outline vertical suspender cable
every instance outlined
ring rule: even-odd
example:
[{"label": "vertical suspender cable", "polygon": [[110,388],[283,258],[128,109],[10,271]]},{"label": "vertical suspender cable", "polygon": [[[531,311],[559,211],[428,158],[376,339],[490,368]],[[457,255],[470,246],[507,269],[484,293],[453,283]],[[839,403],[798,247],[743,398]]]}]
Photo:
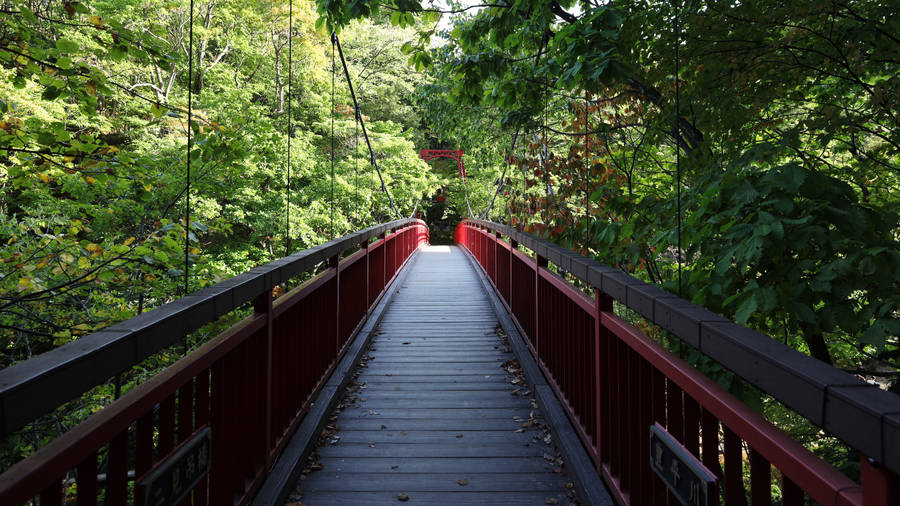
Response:
[{"label": "vertical suspender cable", "polygon": [[293,37],[292,26],[292,0],[289,0],[289,19],[288,42],[288,75],[287,126],[287,151],[286,162],[287,166],[286,175],[286,185],[285,189],[286,197],[286,229],[285,246],[286,256],[290,254],[291,243],[290,228],[291,166],[291,148],[292,126],[292,110],[291,106],[292,100],[292,41]]},{"label": "vertical suspender cable", "polygon": [[330,198],[330,217],[331,239],[334,239],[334,165],[335,157],[334,126],[335,104],[335,48],[336,34],[332,33],[331,41],[332,45],[331,70],[332,70],[331,97],[331,175]]},{"label": "vertical suspender cable", "polygon": [[678,294],[682,297],[682,265],[683,261],[682,256],[682,224],[681,191],[682,180],[680,162],[680,130],[679,126],[680,108],[680,86],[679,82],[680,62],[679,48],[680,44],[680,30],[678,6],[679,0],[673,0],[674,10],[675,50],[675,103],[674,126],[675,145],[676,155],[676,201],[677,211],[676,215],[677,223],[677,248],[676,252],[677,256]]},{"label": "vertical suspender cable", "polygon": [[584,124],[585,174],[584,184],[585,200],[585,250],[588,250],[590,239],[590,190],[591,166],[589,142],[589,95],[585,83]]},{"label": "vertical suspender cable", "polygon": [[[386,185],[384,179],[377,162],[365,124],[360,114],[359,118],[361,129],[369,151],[371,165],[375,168],[380,180],[382,193],[387,196],[390,206],[391,212],[398,218],[402,218]],[[351,97],[357,110],[359,110],[359,105],[346,63],[340,42],[337,36],[333,33],[333,43],[337,48],[338,54],[341,60]]]},{"label": "vertical suspender cable", "polygon": [[185,215],[184,278],[184,295],[189,294],[189,263],[190,241],[190,209],[191,159],[192,137],[192,97],[193,57],[193,32],[194,0],[190,0],[189,6],[190,10],[189,17],[189,43],[188,50],[189,54],[188,87],[187,146],[186,175],[186,187],[185,194],[186,198]]},{"label": "vertical suspender cable", "polygon": [[355,220],[358,226],[359,222],[359,187],[358,174],[359,148],[358,144],[359,138],[359,110],[357,106],[354,106],[355,114],[355,135],[354,144],[355,148],[354,167],[355,190],[354,209]]}]

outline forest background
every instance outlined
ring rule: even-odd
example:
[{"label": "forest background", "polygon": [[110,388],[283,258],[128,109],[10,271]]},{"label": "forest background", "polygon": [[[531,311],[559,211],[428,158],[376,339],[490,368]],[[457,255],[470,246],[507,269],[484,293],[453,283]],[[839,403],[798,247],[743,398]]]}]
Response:
[{"label": "forest background", "polygon": [[[192,80],[189,84],[189,2],[146,0],[4,2],[0,8],[0,308],[1,368],[181,296],[186,258],[191,272],[189,291],[392,216],[370,164],[340,66],[332,72],[331,28],[338,31],[386,186],[405,217],[419,204],[433,226],[473,214],[517,226],[649,281],[895,392],[900,390],[900,254],[898,246],[900,199],[900,20],[895,3],[883,1],[703,2],[506,0],[490,5],[451,5],[442,13],[411,0],[294,1],[289,38],[289,2],[213,0],[195,2]],[[217,331],[212,327],[30,426],[6,443],[7,464],[44,443]],[[852,475],[848,451],[767,397],[649,325],[645,330]],[[451,165],[422,163],[418,148],[464,148],[469,178],[463,183]],[[190,228],[185,229],[187,157],[192,161]],[[186,114],[189,88],[195,117],[189,126]],[[432,200],[439,187],[448,191],[445,204]],[[188,128],[194,147],[186,151]]]}]

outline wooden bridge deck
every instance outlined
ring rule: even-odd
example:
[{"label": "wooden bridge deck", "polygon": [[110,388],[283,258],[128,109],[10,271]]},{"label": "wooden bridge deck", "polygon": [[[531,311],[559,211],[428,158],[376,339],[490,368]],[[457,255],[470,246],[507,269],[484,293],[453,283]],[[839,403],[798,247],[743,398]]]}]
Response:
[{"label": "wooden bridge deck", "polygon": [[457,247],[431,245],[417,256],[406,279],[394,293],[358,379],[349,388],[332,437],[316,450],[321,470],[311,471],[298,485],[299,501],[306,505],[333,504],[445,504],[569,504],[572,484],[559,472],[560,462],[529,388],[502,365],[515,358],[497,331],[498,319],[472,266]]}]

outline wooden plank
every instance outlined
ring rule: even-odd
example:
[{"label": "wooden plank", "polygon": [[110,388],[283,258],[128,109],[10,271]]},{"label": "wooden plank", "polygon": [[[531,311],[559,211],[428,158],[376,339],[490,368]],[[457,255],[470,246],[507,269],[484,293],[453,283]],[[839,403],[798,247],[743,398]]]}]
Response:
[{"label": "wooden plank", "polygon": [[[439,390],[426,392],[416,391],[392,391],[385,389],[381,390],[373,390],[369,392],[360,392],[359,396],[370,400],[393,400],[414,399],[445,400],[451,403],[459,401],[477,401],[484,400],[489,401],[501,399],[504,400],[515,400],[517,404],[521,404],[521,398],[516,395],[511,395],[512,389],[502,390],[476,391],[467,391]],[[449,405],[446,407],[460,407],[455,405]]]},{"label": "wooden plank", "polygon": [[391,443],[375,444],[373,448],[367,443],[340,443],[333,446],[325,446],[318,449],[319,454],[323,457],[407,457],[411,458],[420,457],[448,458],[465,457],[530,457],[543,454],[538,447],[525,446],[521,444],[488,444],[476,446],[461,445],[451,446],[443,444],[403,444]]},{"label": "wooden plank", "polygon": [[380,374],[376,375],[364,373],[358,379],[368,384],[385,383],[391,384],[410,383],[435,383],[435,382],[447,384],[456,383],[486,383],[509,384],[505,374],[475,375],[407,375],[397,376]]},{"label": "wooden plank", "polygon": [[426,409],[416,408],[401,408],[379,409],[373,414],[369,408],[361,409],[348,409],[344,411],[339,419],[350,418],[367,418],[371,419],[392,418],[417,419],[489,419],[493,418],[506,419],[514,419],[518,417],[525,419],[529,418],[531,411],[537,411],[529,407],[516,409],[510,408],[456,408],[430,408]]},{"label": "wooden plank", "polygon": [[391,428],[383,430],[362,431],[362,430],[341,432],[340,444],[351,443],[363,443],[424,444],[466,445],[475,444],[500,444],[504,443],[517,444],[533,443],[551,449],[543,443],[534,443],[533,437],[543,437],[543,431],[535,428],[519,433],[509,430],[488,430],[482,429],[465,431],[461,430],[400,430]]},{"label": "wooden plank", "polygon": [[357,457],[353,458],[328,458],[319,460],[325,470],[350,473],[371,473],[386,472],[402,474],[412,473],[416,474],[441,472],[446,473],[461,473],[465,472],[489,474],[498,473],[540,473],[551,472],[557,467],[543,458],[535,457],[470,458],[451,458],[447,459],[429,458],[374,458]]},{"label": "wooden plank", "polygon": [[442,431],[447,430],[455,431],[496,430],[507,430],[512,431],[520,428],[523,422],[507,418],[477,419],[466,418],[446,419],[421,419],[415,420],[374,417],[367,419],[351,419],[343,418],[338,423],[338,427],[341,432],[381,430],[400,431],[417,430],[421,431],[434,430]]},{"label": "wooden plank", "polygon": [[[311,491],[368,491],[372,492],[385,491],[458,491],[464,487],[466,491],[478,492],[483,491],[506,492],[537,491],[558,491],[564,487],[561,478],[551,473],[498,473],[486,474],[469,472],[449,473],[423,473],[413,474],[391,473],[346,473],[330,472],[324,470],[307,476],[304,487]],[[460,485],[458,480],[466,480],[468,485]]]},{"label": "wooden plank", "polygon": [[[509,395],[517,386],[504,381],[464,382],[451,382],[447,383],[431,382],[421,381],[423,382],[407,382],[403,383],[399,382],[383,383],[373,382],[372,385],[378,388],[372,391],[392,392],[415,391],[490,391],[505,392]],[[369,385],[365,384],[367,388],[359,391],[361,395],[365,396],[365,392],[369,390]]]},{"label": "wooden plank", "polygon": [[389,374],[393,376],[420,375],[442,375],[461,374],[465,375],[478,374],[488,375],[493,374],[500,374],[504,372],[495,364],[476,364],[456,363],[433,365],[424,362],[419,364],[412,364],[408,366],[400,367],[389,365],[383,365],[373,362],[368,365],[367,371],[371,374]]},{"label": "wooden plank", "polygon": [[568,504],[568,499],[561,493],[556,494],[536,492],[505,492],[500,494],[492,492],[455,492],[421,492],[404,494],[409,498],[407,502],[403,503],[398,502],[398,493],[390,492],[316,492],[304,496],[303,504],[310,506],[321,505],[343,505],[394,506],[401,504],[457,505],[461,504],[482,506],[531,505],[542,505],[547,504],[547,499],[554,498],[557,504]]}]

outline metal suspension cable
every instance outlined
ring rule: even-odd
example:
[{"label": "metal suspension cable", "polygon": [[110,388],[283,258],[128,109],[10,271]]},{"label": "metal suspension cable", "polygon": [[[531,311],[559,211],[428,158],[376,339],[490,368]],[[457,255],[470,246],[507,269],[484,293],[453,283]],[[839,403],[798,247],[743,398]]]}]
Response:
[{"label": "metal suspension cable", "polygon": [[334,130],[335,102],[335,50],[336,34],[332,33],[332,43],[331,68],[332,72],[331,93],[331,172],[330,195],[330,219],[331,239],[334,239],[334,169],[335,153]]},{"label": "metal suspension cable", "polygon": [[358,142],[359,138],[359,109],[355,106],[355,139],[354,144],[355,148],[354,167],[355,190],[354,209],[355,220],[358,225],[359,221],[359,180],[358,176],[359,148]]},{"label": "metal suspension cable", "polygon": [[679,124],[680,108],[680,88],[679,83],[680,61],[679,49],[680,41],[680,32],[678,0],[673,0],[674,10],[675,54],[675,108],[673,133],[675,137],[676,163],[676,201],[677,211],[676,215],[677,223],[677,248],[676,252],[677,258],[678,290],[679,296],[682,296],[683,287],[682,282],[682,219],[681,196],[681,185],[680,148],[679,144],[680,134]]},{"label": "metal suspension cable", "polygon": [[[381,184],[382,192],[388,197],[391,209],[395,217],[402,218],[387,187],[377,162],[367,131],[364,121],[360,113],[359,120],[361,127],[370,155],[370,162],[375,169],[379,177]],[[348,69],[343,53],[342,48],[336,33],[332,33],[333,46],[336,46],[343,68],[350,92],[356,109],[359,110],[359,105]]]},{"label": "metal suspension cable", "polygon": [[291,239],[290,232],[290,208],[291,166],[291,148],[292,126],[292,110],[291,106],[292,100],[292,41],[293,37],[292,26],[292,0],[289,0],[289,7],[288,53],[288,86],[287,121],[287,172],[285,192],[286,192],[286,240],[285,242],[286,256],[290,254]]},{"label": "metal suspension cable", "polygon": [[185,234],[184,257],[184,286],[183,288],[185,297],[189,292],[189,264],[190,242],[190,209],[191,159],[191,150],[193,142],[192,137],[192,109],[193,45],[193,33],[194,0],[190,0],[189,6],[190,10],[189,17],[189,44],[188,48],[189,56],[188,81],[188,99],[187,144],[186,177],[186,187],[185,194],[186,198],[185,215]]},{"label": "metal suspension cable", "polygon": [[[584,180],[585,206],[585,216],[584,247],[585,251],[589,251],[589,248],[591,236],[590,232],[591,218],[590,200],[591,196],[591,175],[592,165],[589,142],[589,134],[586,134],[584,140],[585,176]],[[585,99],[584,106],[585,110],[584,127],[583,129],[586,133],[590,131],[589,123],[590,119],[589,103],[590,97],[585,83]]]},{"label": "metal suspension cable", "polygon": [[421,195],[417,200],[412,212],[409,217],[410,219],[415,217],[415,215],[422,200]]}]

